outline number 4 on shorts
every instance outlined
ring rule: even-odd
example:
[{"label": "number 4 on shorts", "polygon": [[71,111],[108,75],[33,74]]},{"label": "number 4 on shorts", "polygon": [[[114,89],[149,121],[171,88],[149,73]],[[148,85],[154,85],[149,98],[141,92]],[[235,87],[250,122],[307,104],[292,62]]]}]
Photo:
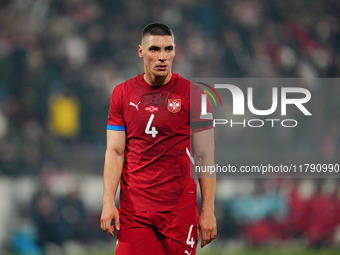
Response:
[{"label": "number 4 on shorts", "polygon": [[189,229],[188,236],[186,242],[187,244],[191,246],[191,248],[193,248],[195,243],[194,240],[195,239],[191,236],[192,230],[194,225],[191,225]]}]

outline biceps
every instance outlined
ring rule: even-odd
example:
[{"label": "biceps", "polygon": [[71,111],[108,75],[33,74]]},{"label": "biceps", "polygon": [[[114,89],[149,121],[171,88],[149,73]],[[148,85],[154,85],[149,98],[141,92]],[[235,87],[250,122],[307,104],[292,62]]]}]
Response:
[{"label": "biceps", "polygon": [[119,155],[123,155],[125,150],[126,138],[126,136],[125,131],[121,131],[107,130],[107,150],[110,151],[117,153]]},{"label": "biceps", "polygon": [[194,151],[195,155],[198,160],[207,159],[210,161],[214,159],[214,131],[213,129],[210,129],[199,132],[193,134],[193,141]]}]

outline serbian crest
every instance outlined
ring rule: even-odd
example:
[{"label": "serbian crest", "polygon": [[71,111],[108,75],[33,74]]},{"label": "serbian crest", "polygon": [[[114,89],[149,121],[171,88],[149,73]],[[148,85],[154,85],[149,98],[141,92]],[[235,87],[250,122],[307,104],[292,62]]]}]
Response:
[{"label": "serbian crest", "polygon": [[168,99],[168,110],[172,113],[176,113],[180,111],[181,109],[181,99]]}]

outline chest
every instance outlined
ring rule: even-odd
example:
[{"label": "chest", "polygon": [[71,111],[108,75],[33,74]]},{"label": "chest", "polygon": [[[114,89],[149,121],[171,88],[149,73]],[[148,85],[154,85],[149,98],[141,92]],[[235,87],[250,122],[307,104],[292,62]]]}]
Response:
[{"label": "chest", "polygon": [[130,90],[128,94],[124,96],[123,113],[123,117],[128,136],[132,136],[154,138],[167,137],[187,132],[190,127],[190,121],[189,119],[190,113],[189,105],[190,105],[188,93],[183,92],[173,89],[164,91],[160,90],[151,91],[147,91],[137,88]]}]

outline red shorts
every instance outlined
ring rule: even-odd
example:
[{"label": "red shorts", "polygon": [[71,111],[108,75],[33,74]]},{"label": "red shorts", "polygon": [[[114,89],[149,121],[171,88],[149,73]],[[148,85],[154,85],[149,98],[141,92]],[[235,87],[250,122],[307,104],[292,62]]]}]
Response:
[{"label": "red shorts", "polygon": [[118,239],[116,249],[116,255],[172,255],[185,254],[194,255],[196,251],[197,237],[196,229],[199,213],[198,204],[196,203],[179,210],[166,212],[131,212],[119,209],[120,221],[120,229],[117,235]]}]

